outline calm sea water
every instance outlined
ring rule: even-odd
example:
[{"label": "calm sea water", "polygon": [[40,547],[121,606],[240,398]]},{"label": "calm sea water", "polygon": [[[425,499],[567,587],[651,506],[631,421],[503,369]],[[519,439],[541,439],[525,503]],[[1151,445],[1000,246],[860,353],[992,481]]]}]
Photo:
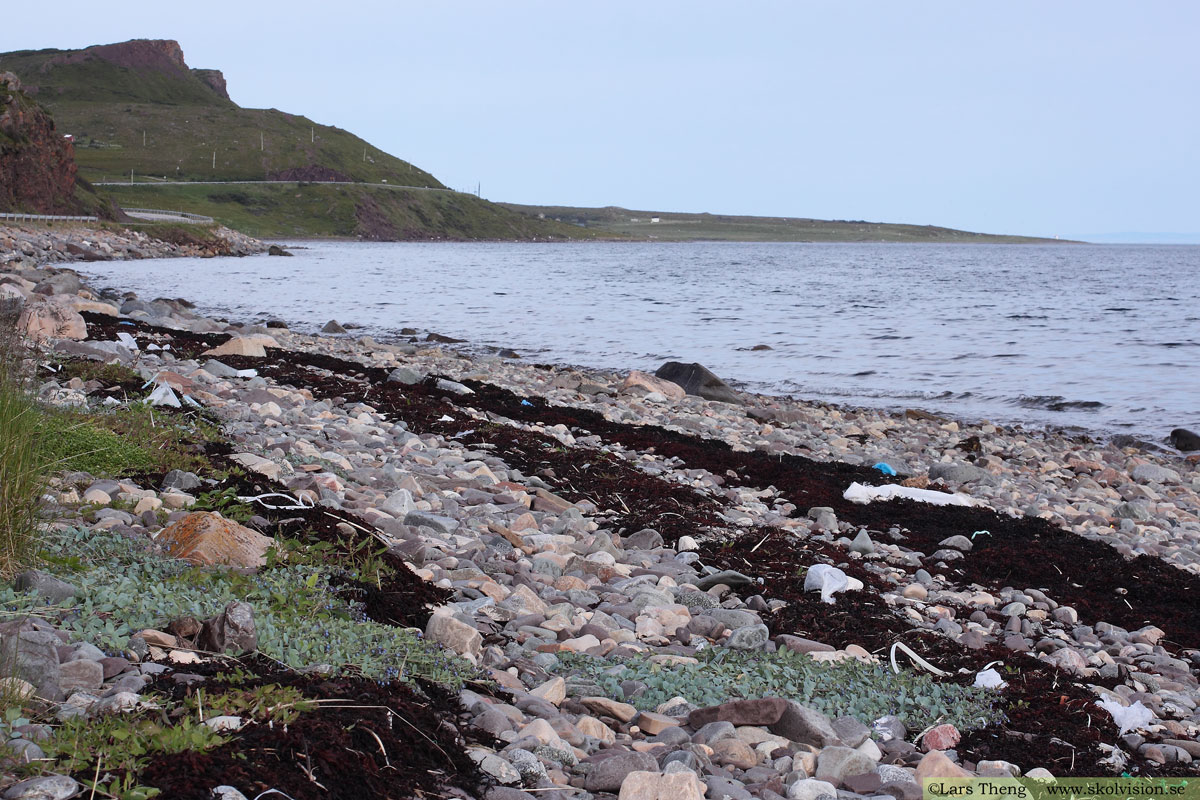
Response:
[{"label": "calm sea water", "polygon": [[383,337],[409,326],[519,351],[526,359],[600,367],[653,369],[666,360],[699,361],[731,382],[753,391],[888,408],[921,407],[971,419],[1069,426],[1162,439],[1172,427],[1200,428],[1200,246],[867,245],[702,243],[691,244],[301,243],[294,258],[177,259],[85,265],[102,285],[135,291],[144,298],[186,296],[206,313],[251,320],[279,317],[296,329],[317,329],[331,318]]}]

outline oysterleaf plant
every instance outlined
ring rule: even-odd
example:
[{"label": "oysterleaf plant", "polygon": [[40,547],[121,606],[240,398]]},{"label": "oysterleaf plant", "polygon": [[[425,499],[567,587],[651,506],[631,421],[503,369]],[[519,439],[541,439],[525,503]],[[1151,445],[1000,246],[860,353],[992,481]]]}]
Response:
[{"label": "oysterleaf plant", "polygon": [[839,662],[817,662],[807,656],[784,650],[774,653],[751,653],[717,648],[698,653],[698,663],[664,664],[640,657],[616,661],[579,654],[562,654],[553,671],[568,678],[568,688],[574,683],[614,698],[624,697],[621,682],[633,680],[645,685],[645,690],[628,701],[638,708],[649,711],[678,696],[697,707],[721,704],[728,700],[779,696],[802,703],[832,717],[848,715],[867,723],[889,714],[899,717],[910,730],[919,730],[936,723],[951,723],[964,732],[1005,720],[993,691],[935,681],[926,675],[908,671],[894,673],[881,664],[869,664],[850,659]]}]

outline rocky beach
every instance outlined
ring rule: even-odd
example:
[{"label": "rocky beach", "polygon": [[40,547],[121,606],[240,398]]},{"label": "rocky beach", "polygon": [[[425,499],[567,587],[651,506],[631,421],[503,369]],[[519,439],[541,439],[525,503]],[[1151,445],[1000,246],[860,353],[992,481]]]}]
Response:
[{"label": "rocky beach", "polygon": [[[952,420],[917,409],[896,413],[740,393],[698,365],[668,364],[656,374],[528,363],[516,353],[466,354],[433,331],[383,343],[343,332],[316,336],[289,331],[285,323],[206,319],[185,302],[92,287],[62,261],[262,252],[262,243],[218,231],[226,249],[118,232],[0,227],[0,298],[21,307],[19,328],[41,347],[35,391],[46,405],[97,414],[135,404],[199,431],[195,469],[134,469],[118,476],[60,469],[46,492],[44,557],[1,595],[0,648],[16,665],[7,685],[34,705],[37,717],[10,719],[7,798],[69,797],[111,773],[106,792],[124,780],[172,798],[253,798],[272,788],[290,797],[713,798],[921,797],[923,779],[965,776],[1172,776],[1200,774],[1200,456],[1141,442]],[[63,755],[56,730],[78,720],[150,720],[194,737],[119,767]],[[197,594],[186,608],[171,594]]]}]

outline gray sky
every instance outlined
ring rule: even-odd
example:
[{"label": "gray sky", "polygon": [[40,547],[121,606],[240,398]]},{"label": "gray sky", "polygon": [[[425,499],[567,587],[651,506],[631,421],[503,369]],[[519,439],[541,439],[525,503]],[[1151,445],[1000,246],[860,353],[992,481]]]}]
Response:
[{"label": "gray sky", "polygon": [[0,30],[0,51],[43,47],[74,48],[135,38],[177,38],[191,66],[223,69],[233,100],[246,107],[274,107],[342,127],[429,171],[454,188],[481,186],[485,198],[515,202],[904,222],[997,232],[1057,235],[1135,231],[1200,231],[1200,4],[1192,2],[894,2],[659,2],[626,0],[534,2],[272,2],[11,2]]}]

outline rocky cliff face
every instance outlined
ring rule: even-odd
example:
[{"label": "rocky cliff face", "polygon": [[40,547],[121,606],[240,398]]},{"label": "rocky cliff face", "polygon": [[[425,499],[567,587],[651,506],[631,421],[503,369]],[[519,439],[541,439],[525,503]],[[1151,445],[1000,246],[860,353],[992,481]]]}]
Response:
[{"label": "rocky cliff face", "polygon": [[227,88],[226,80],[220,70],[206,69],[192,69],[192,74],[198,78],[211,88],[215,93],[226,100],[230,100]]},{"label": "rocky cliff face", "polygon": [[19,80],[11,73],[0,73],[0,212],[16,210],[37,213],[59,214],[78,213],[78,204],[75,197],[76,167],[72,142],[57,132],[52,118],[35,102],[22,91]]},{"label": "rocky cliff face", "polygon": [[139,71],[153,70],[170,74],[185,75],[189,72],[180,44],[173,40],[132,40],[127,42],[93,46],[82,50],[69,52],[47,60],[41,71],[47,71],[54,66],[82,63],[98,58],[120,66]]}]

